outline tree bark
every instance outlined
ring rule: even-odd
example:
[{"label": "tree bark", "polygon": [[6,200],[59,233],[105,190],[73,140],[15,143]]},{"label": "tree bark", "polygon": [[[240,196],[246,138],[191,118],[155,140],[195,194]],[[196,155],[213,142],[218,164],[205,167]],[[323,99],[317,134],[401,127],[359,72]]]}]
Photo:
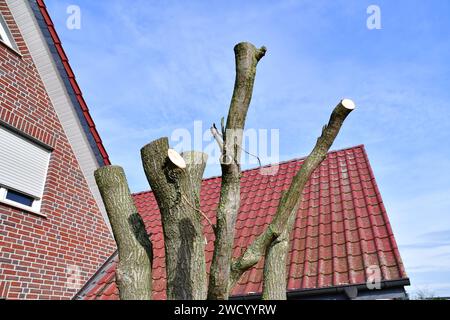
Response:
[{"label": "tree bark", "polygon": [[263,280],[263,291],[262,300],[287,300],[287,295],[286,291],[287,287],[287,275],[286,271],[287,259],[290,243],[290,236],[297,216],[296,212],[290,215],[285,230],[272,242],[267,250],[264,263]]},{"label": "tree bark", "polygon": [[[337,106],[332,113],[328,125],[323,127],[322,134],[318,139],[316,144],[310,155],[306,158],[297,174],[294,177],[288,190],[282,195],[277,211],[273,220],[264,233],[260,235],[232,265],[231,269],[230,284],[230,289],[232,289],[244,272],[252,267],[259,262],[273,242],[287,229],[290,216],[296,215],[300,203],[303,190],[313,171],[322,163],[335,139],[338,134],[343,123],[347,117],[355,108],[353,101],[344,98]],[[274,266],[279,266],[279,262],[275,263],[271,259],[284,254],[284,252],[279,253],[271,252],[265,268],[265,277],[269,273],[275,274],[273,270]],[[288,245],[275,246],[272,250],[287,250]],[[281,273],[277,272],[278,277],[270,277],[272,281],[287,281],[280,278]],[[266,286],[271,286],[280,290],[278,286],[267,284]],[[272,295],[280,297],[281,293],[277,292]],[[285,268],[284,264],[281,268]],[[287,290],[284,286],[283,290]]]},{"label": "tree bark", "polygon": [[116,280],[119,291],[119,296],[121,300],[151,300],[152,296],[152,245],[148,235],[146,232],[144,223],[136,208],[128,186],[125,174],[121,167],[113,166],[106,166],[95,171],[95,179],[104,202],[118,248],[119,261],[116,270]]},{"label": "tree bark", "polygon": [[161,214],[165,245],[165,254],[167,278],[167,298],[171,300],[204,300],[207,296],[207,281],[204,249],[205,245],[199,196],[203,173],[207,162],[207,155],[200,152],[186,152],[182,156],[186,163],[186,168],[181,168],[169,160],[168,153],[169,147],[167,138],[163,138],[153,142],[142,148],[141,153],[144,169],[149,183],[157,201]]},{"label": "tree bark", "polygon": [[209,279],[208,299],[217,300],[226,300],[229,296],[229,282],[230,268],[235,231],[236,218],[240,205],[240,179],[241,171],[240,164],[242,145],[243,131],[248,110],[252,96],[257,64],[266,52],[266,48],[256,49],[251,43],[240,43],[234,47],[236,62],[236,77],[234,90],[227,121],[226,128],[223,133],[222,159],[221,161],[222,177],[220,198],[217,213],[217,220],[215,244]]}]

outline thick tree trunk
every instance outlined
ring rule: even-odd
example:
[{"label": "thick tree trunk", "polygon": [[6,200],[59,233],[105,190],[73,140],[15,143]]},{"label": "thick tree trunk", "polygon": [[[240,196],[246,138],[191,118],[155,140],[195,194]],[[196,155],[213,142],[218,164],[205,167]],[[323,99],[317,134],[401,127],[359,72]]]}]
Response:
[{"label": "thick tree trunk", "polygon": [[118,249],[119,261],[116,271],[116,281],[118,285],[120,300],[150,300],[152,297],[152,244],[146,232],[144,223],[136,208],[128,187],[125,174],[121,167],[113,166],[108,166],[96,170],[95,175],[96,181],[106,208]]},{"label": "thick tree trunk", "polygon": [[223,135],[222,158],[221,162],[222,174],[222,181],[220,197],[217,213],[217,220],[215,245],[209,280],[208,299],[219,300],[229,299],[229,282],[230,268],[235,231],[235,223],[240,204],[240,170],[241,149],[246,116],[251,101],[256,73],[257,64],[266,52],[266,48],[256,49],[251,43],[240,43],[234,47],[236,62],[236,80],[225,131]]},{"label": "thick tree trunk", "polygon": [[[164,236],[167,280],[167,298],[173,300],[204,300],[207,296],[207,280],[204,249],[205,245],[205,239],[203,234],[202,215],[200,209],[200,201],[199,197],[202,177],[207,161],[207,155],[199,152],[189,152],[182,155],[185,163],[185,167],[179,163],[178,159],[171,159],[168,155],[169,151],[168,138],[163,138],[153,142],[142,148],[141,153],[144,169],[148,180],[156,199],[161,213]],[[171,155],[177,154],[171,150]]]},{"label": "thick tree trunk", "polygon": [[[286,230],[291,215],[296,215],[300,203],[303,190],[312,173],[322,162],[325,158],[330,148],[339,132],[344,121],[347,117],[355,108],[353,101],[344,98],[337,106],[332,113],[328,125],[323,127],[322,134],[318,139],[316,144],[313,150],[303,163],[300,169],[294,178],[288,190],[282,195],[277,211],[273,220],[264,233],[259,236],[233,264],[231,269],[230,284],[230,289],[233,288],[243,273],[260,261],[270,246]],[[270,259],[266,264],[265,273],[275,275],[273,268],[275,265],[279,267],[279,262],[275,263]],[[288,246],[275,246],[273,250],[287,250]],[[277,280],[272,277],[272,281],[286,281],[279,278],[281,274],[279,271]],[[279,255],[273,252],[270,257],[276,257]],[[271,293],[275,296],[280,297],[281,293]]]},{"label": "thick tree trunk", "polygon": [[287,279],[286,266],[290,243],[290,237],[297,215],[295,214],[291,214],[288,220],[287,226],[283,232],[272,242],[267,250],[264,265],[263,293],[262,298],[264,300],[287,300],[287,295],[286,291],[287,287]]}]

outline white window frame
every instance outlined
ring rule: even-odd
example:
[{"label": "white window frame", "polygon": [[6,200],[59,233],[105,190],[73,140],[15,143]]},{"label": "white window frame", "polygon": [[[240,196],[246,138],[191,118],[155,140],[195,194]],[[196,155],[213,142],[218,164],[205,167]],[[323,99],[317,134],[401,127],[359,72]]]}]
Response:
[{"label": "white window frame", "polygon": [[5,20],[2,14],[0,12],[0,41],[15,51],[17,51],[17,48],[14,40],[11,33],[10,32]]},{"label": "white window frame", "polygon": [[[16,136],[28,144],[33,145],[40,148],[44,150],[48,153],[48,157],[45,163],[45,171],[43,172],[42,191],[33,195],[28,192],[20,190],[21,188],[17,186],[15,187],[8,186],[7,184],[0,184],[0,204],[4,204],[35,214],[45,217],[47,216],[41,212],[42,197],[44,196],[46,182],[48,177],[48,172],[50,163],[51,155],[52,157],[53,148],[14,128],[4,123],[0,119],[0,129],[12,135]],[[28,206],[18,202],[8,199],[7,198],[8,191],[12,191],[27,197],[33,199],[33,202],[31,206]],[[31,158],[30,161],[34,161]]]},{"label": "white window frame", "polygon": [[[35,197],[32,206],[27,206],[23,204],[7,199],[7,194],[9,190],[14,191],[16,190],[9,189],[1,186],[0,187],[0,203],[2,203],[30,212],[40,215],[44,215],[40,213],[42,199],[37,199]],[[29,196],[19,191],[15,191],[22,194],[26,196]],[[32,198],[34,197],[29,197]]]}]

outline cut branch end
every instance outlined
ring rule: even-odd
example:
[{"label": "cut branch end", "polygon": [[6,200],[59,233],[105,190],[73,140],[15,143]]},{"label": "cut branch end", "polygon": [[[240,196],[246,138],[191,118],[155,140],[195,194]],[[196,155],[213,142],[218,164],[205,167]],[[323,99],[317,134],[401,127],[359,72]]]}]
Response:
[{"label": "cut branch end", "polygon": [[356,105],[353,100],[349,99],[343,99],[341,102],[342,106],[346,108],[346,109],[353,110],[356,108]]},{"label": "cut branch end", "polygon": [[266,54],[267,52],[267,48],[265,46],[261,47],[258,51],[257,49],[256,56],[257,61],[261,60]]},{"label": "cut branch end", "polygon": [[181,169],[185,169],[186,167],[186,162],[180,154],[176,151],[172,149],[168,149],[168,156],[171,162],[179,168]]}]

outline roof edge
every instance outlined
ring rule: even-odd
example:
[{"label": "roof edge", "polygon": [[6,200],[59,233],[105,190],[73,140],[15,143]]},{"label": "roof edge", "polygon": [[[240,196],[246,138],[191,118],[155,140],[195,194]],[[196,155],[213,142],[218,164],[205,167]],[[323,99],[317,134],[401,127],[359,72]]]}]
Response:
[{"label": "roof edge", "polygon": [[96,283],[103,275],[105,271],[114,261],[115,259],[118,255],[118,251],[116,250],[98,269],[93,276],[92,275],[89,279],[74,296],[71,300],[81,300],[85,297],[87,293],[89,293],[92,288]]},{"label": "roof edge", "polygon": [[37,20],[55,62],[61,78],[65,86],[82,126],[99,166],[111,165],[109,156],[105,148],[91,116],[87,104],[84,99],[80,88],[71,67],[67,56],[64,50],[54,25],[43,0],[28,0],[28,1]]},{"label": "roof edge", "polygon": [[368,167],[369,173],[374,185],[376,196],[380,204],[381,211],[385,221],[386,221],[386,226],[388,230],[389,236],[389,240],[393,249],[394,254],[398,267],[399,265],[401,275],[403,278],[407,278],[407,272],[400,254],[399,248],[388,216],[387,211],[384,204],[378,184],[375,178],[375,175],[366,150],[363,146],[362,150]]},{"label": "roof edge", "polygon": [[[349,288],[355,288],[359,291],[372,291],[368,288],[366,283],[361,283],[359,284],[348,284],[344,285],[327,287],[319,288],[303,289],[295,290],[288,290],[287,295],[288,299],[296,297],[315,296],[326,294],[335,294],[344,293]],[[378,290],[383,290],[393,288],[401,288],[406,286],[410,286],[410,278],[401,278],[403,279],[389,280],[385,280],[381,281],[381,288]],[[262,293],[256,293],[248,295],[241,295],[231,296],[229,300],[241,300],[258,299],[262,297]]]}]

